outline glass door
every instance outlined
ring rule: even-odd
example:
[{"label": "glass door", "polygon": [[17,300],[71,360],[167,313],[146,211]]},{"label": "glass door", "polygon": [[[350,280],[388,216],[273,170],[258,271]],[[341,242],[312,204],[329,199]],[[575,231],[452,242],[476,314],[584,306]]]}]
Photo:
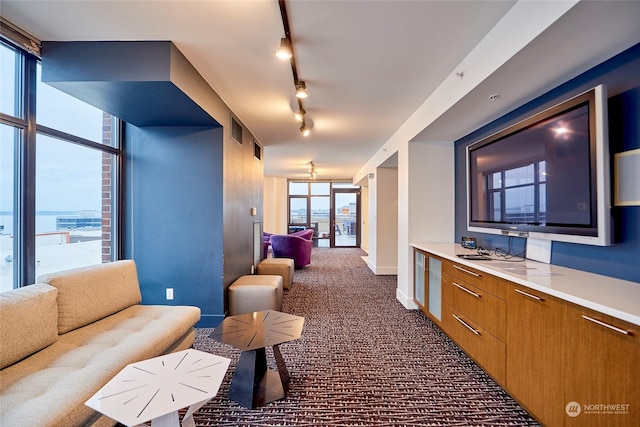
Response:
[{"label": "glass door", "polygon": [[360,192],[359,188],[337,188],[334,186],[332,193],[332,202],[333,207],[332,212],[332,234],[331,238],[332,242],[332,247],[360,247],[360,232],[359,228],[360,220]]}]

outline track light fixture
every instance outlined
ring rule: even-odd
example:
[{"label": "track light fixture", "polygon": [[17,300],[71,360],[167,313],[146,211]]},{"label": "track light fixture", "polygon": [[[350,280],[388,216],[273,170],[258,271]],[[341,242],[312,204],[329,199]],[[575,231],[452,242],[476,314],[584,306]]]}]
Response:
[{"label": "track light fixture", "polygon": [[281,38],[281,41],[280,46],[276,51],[276,56],[279,58],[284,60],[291,59],[293,55],[291,47],[291,43],[290,39],[286,38]]},{"label": "track light fixture", "polygon": [[308,168],[311,179],[315,179],[317,175],[317,172],[316,172],[314,163],[311,161],[309,162],[308,163]]},{"label": "track light fixture", "polygon": [[304,121],[303,119],[300,129],[302,136],[306,137],[309,136],[311,129],[307,124],[305,119]]},{"label": "track light fixture", "polygon": [[304,81],[298,81],[295,83],[296,93],[295,91],[295,96],[300,99],[304,99],[308,97],[308,93],[306,90],[306,85]]},{"label": "track light fixture", "polygon": [[313,129],[314,125],[313,121],[310,118],[304,117],[300,129],[302,136],[306,137],[310,135],[311,130]]},{"label": "track light fixture", "polygon": [[311,120],[305,116],[306,112],[301,102],[309,96],[306,87],[306,83],[298,78],[297,68],[295,55],[293,51],[293,46],[287,14],[285,0],[278,0],[279,7],[282,19],[284,32],[285,37],[281,38],[280,47],[277,52],[278,56],[282,58],[290,58],[292,75],[295,88],[295,107],[292,103],[292,109],[294,112],[296,120],[302,123],[300,130],[303,136],[308,136],[313,125]]},{"label": "track light fixture", "polygon": [[297,121],[302,122],[304,121],[304,117],[306,113],[306,111],[302,107],[300,110],[294,113],[294,115]]}]

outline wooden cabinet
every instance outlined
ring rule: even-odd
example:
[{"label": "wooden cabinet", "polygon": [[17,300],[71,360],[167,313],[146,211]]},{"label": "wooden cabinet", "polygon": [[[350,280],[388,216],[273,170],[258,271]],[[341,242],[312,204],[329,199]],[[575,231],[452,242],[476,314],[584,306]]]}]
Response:
[{"label": "wooden cabinet", "polygon": [[414,300],[421,310],[425,314],[440,326],[442,319],[442,259],[432,255],[418,250],[414,250]]},{"label": "wooden cabinet", "polygon": [[[548,426],[637,426],[640,418],[640,327],[525,286],[515,276],[513,281],[493,275],[459,262],[455,256],[435,256],[427,252],[423,252],[423,311],[471,357],[541,423]],[[434,315],[440,303],[440,318]],[[559,274],[555,280],[563,280]]]},{"label": "wooden cabinet", "polygon": [[506,328],[506,303],[502,297],[503,291],[493,291],[498,297],[488,290],[495,288],[494,278],[471,268],[447,261],[445,261],[443,270],[444,304],[443,325],[446,332],[500,384],[505,384],[505,366],[506,348],[505,344]]},{"label": "wooden cabinet", "polygon": [[428,268],[426,284],[427,304],[427,310],[432,319],[436,320],[439,325],[442,320],[442,260],[439,258],[429,254],[427,263]]},{"label": "wooden cabinet", "polygon": [[425,273],[427,270],[427,263],[426,265],[427,258],[426,254],[418,250],[414,250],[414,301],[423,313],[425,310],[425,305],[426,301],[425,294]]},{"label": "wooden cabinet", "polygon": [[558,426],[563,424],[565,406],[563,388],[563,360],[562,356],[564,348],[563,337],[563,303],[554,298],[525,287],[509,285],[507,296],[507,336],[506,383],[507,390],[529,411],[542,423],[549,426]]},{"label": "wooden cabinet", "polygon": [[577,405],[573,404],[573,410],[565,418],[565,426],[637,426],[640,421],[640,327],[591,310],[573,305],[566,305],[564,315],[564,342],[567,349],[564,354],[564,365],[567,369],[564,393],[564,404],[578,403],[580,412],[576,412]]}]

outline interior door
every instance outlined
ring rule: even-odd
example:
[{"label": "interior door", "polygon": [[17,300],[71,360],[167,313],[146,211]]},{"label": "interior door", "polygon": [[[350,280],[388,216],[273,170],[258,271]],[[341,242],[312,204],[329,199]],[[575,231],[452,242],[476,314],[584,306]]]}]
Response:
[{"label": "interior door", "polygon": [[332,195],[332,232],[331,239],[332,247],[360,247],[360,190],[352,188],[333,188]]}]

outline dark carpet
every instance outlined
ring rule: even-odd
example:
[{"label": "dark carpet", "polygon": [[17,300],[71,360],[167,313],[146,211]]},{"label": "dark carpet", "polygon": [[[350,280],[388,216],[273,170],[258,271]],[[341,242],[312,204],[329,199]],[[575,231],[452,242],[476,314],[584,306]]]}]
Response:
[{"label": "dark carpet", "polygon": [[[208,338],[213,329],[197,329],[195,348],[231,358],[231,365],[218,395],[194,415],[197,426],[508,426],[539,425],[532,418],[425,316],[417,310],[406,310],[395,298],[396,276],[375,276],[360,257],[366,253],[358,249],[314,248],[311,265],[295,272],[294,285],[284,296],[283,311],[306,318],[302,338],[280,346],[291,377],[287,398],[253,410],[244,408],[225,397],[239,356],[239,350]],[[267,348],[267,357],[272,361],[272,353]]]}]

